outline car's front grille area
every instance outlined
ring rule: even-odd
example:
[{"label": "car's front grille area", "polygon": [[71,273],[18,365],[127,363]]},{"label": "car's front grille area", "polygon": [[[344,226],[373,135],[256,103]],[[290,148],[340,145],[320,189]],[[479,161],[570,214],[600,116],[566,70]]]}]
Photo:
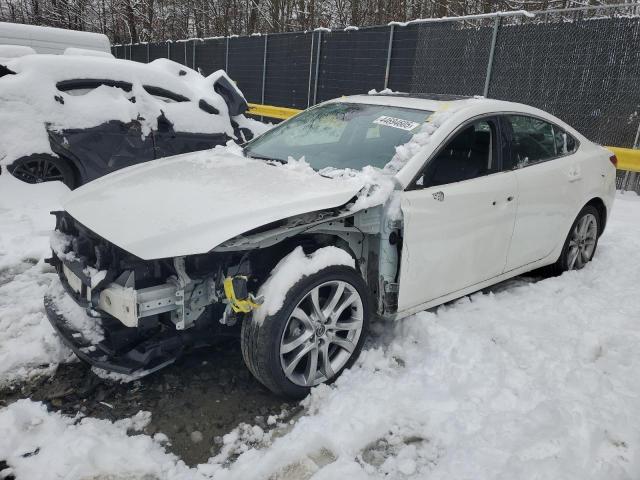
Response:
[{"label": "car's front grille area", "polygon": [[[133,272],[135,277],[135,288],[143,288],[164,283],[168,277],[176,274],[170,259],[148,260],[143,260],[117,246],[85,227],[64,211],[51,212],[56,216],[56,230],[64,236],[65,251],[56,251],[54,263],[60,264],[64,263],[87,284],[91,283],[89,279],[91,269],[108,272],[99,285],[105,285],[116,280],[123,272]],[[97,285],[92,288],[95,295]]]},{"label": "car's front grille area", "polygon": [[82,262],[84,266],[95,268],[97,270],[108,270],[112,267],[118,265],[118,260],[127,254],[116,246],[104,239],[85,227],[75,220],[66,212],[53,212],[56,216],[56,230],[70,237],[71,237],[70,247],[66,253],[72,253],[75,258]]}]

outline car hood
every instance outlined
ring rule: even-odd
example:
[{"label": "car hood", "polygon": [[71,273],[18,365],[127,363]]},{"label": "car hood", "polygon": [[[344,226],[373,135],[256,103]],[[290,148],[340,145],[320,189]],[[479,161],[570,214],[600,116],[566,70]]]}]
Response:
[{"label": "car hood", "polygon": [[88,184],[72,192],[64,203],[65,210],[80,223],[100,236],[127,251],[143,259],[153,259],[204,253],[232,238],[255,228],[296,215],[343,205],[356,195],[362,187],[362,183],[353,179],[332,179],[321,176],[310,169],[273,165],[261,160],[251,159],[232,153],[223,147],[213,150],[193,153],[156,160],[117,171]]}]

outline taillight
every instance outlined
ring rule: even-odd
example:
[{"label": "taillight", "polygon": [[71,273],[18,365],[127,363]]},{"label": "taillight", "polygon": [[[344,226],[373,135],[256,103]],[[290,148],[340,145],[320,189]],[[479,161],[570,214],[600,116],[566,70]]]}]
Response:
[{"label": "taillight", "polygon": [[609,157],[610,162],[617,168],[618,162],[617,156],[614,154]]}]

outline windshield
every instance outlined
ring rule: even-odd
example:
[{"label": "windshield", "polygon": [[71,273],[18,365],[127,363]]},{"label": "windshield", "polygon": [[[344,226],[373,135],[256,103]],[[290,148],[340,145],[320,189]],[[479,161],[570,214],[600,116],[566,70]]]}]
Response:
[{"label": "windshield", "polygon": [[250,143],[245,148],[245,154],[252,157],[286,162],[290,156],[295,159],[304,158],[313,169],[320,170],[329,167],[359,169],[369,165],[382,168],[394,157],[396,147],[407,143],[432,113],[428,111],[388,106],[351,103],[329,103],[308,110],[266,133]]}]

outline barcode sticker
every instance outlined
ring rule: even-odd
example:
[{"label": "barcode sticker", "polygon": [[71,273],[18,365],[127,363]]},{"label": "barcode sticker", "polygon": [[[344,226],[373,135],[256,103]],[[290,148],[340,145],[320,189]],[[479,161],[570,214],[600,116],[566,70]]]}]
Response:
[{"label": "barcode sticker", "polygon": [[374,120],[373,123],[390,127],[404,130],[409,131],[415,128],[420,125],[419,123],[394,117],[386,116],[381,116]]}]

